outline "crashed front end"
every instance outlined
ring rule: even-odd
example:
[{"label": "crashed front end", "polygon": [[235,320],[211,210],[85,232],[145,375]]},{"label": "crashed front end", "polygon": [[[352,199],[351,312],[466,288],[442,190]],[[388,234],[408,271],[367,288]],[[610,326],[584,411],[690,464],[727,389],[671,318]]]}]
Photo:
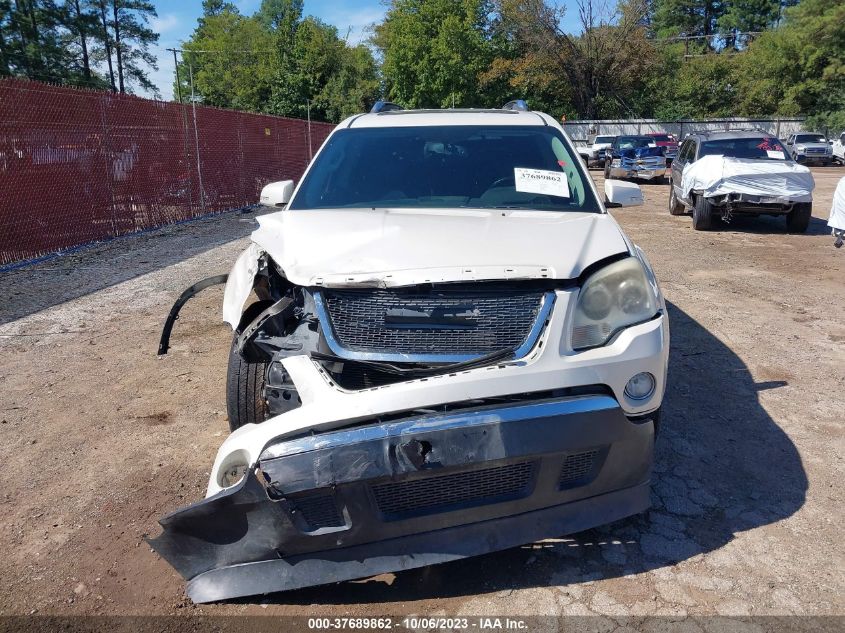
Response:
[{"label": "crashed front end", "polygon": [[[654,431],[665,382],[669,331],[663,301],[653,277],[648,279],[657,301],[652,315],[606,336],[606,344],[590,345],[591,325],[580,324],[577,308],[587,285],[584,280],[529,279],[417,284],[395,287],[362,284],[296,286],[281,279],[268,255],[253,244],[232,271],[226,298],[227,310],[235,315],[245,287],[275,299],[252,322],[239,324],[238,343],[246,354],[269,354],[266,394],[274,418],[238,429],[222,444],[211,473],[207,499],[162,518],[163,533],[150,544],[187,580],[190,599],[201,602],[300,588],[413,568],[504,549],[597,526],[641,512],[648,507]],[[638,251],[615,256],[606,268],[650,270]],[[650,393],[630,394],[631,377],[648,374],[654,381]]]},{"label": "crashed front end", "polygon": [[626,178],[650,180],[664,178],[667,173],[667,160],[662,147],[641,147],[626,149],[614,154],[610,164],[609,174],[611,178]]}]

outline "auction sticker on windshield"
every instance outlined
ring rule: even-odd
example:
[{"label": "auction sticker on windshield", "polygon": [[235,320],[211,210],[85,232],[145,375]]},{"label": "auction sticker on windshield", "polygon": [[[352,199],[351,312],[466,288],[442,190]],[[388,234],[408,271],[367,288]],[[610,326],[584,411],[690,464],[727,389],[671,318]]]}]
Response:
[{"label": "auction sticker on windshield", "polygon": [[548,195],[568,198],[570,196],[568,184],[565,173],[546,170],[514,167],[515,188],[517,192],[531,193]]}]

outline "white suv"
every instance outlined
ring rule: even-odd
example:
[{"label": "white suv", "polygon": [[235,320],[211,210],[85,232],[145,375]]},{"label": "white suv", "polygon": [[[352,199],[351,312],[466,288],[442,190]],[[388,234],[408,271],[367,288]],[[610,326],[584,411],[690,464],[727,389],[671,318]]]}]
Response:
[{"label": "white suv", "polygon": [[[295,189],[290,181],[267,186],[261,201],[277,209],[258,218],[260,226],[228,277],[223,317],[236,330],[229,363],[228,404],[233,433],[224,441],[213,466],[206,499],[161,519],[163,534],[151,543],[189,582],[188,595],[200,602],[352,579],[471,556],[590,528],[644,511],[648,507],[653,440],[666,379],[669,334],[665,303],[646,258],[610,216],[566,133],[553,118],[515,103],[502,110],[405,111],[380,102],[371,113],[350,117],[333,130]],[[607,200],[618,205],[642,203],[638,185],[610,180],[606,186]]]}]

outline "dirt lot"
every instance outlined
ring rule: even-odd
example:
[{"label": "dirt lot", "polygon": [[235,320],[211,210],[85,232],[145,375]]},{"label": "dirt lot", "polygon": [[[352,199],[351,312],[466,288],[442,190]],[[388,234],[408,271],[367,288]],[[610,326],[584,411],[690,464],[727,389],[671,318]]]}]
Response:
[{"label": "dirt lot", "polygon": [[782,220],[738,221],[707,234],[692,230],[690,218],[669,216],[666,186],[644,185],[646,207],[613,211],[627,232],[649,255],[671,307],[672,357],[662,433],[658,440],[652,512],[604,528],[484,557],[391,576],[216,605],[193,606],[184,598],[184,583],[141,539],[157,532],[157,517],[202,497],[214,454],[228,431],[223,396],[229,332],[220,319],[221,289],[210,289],[188,304],[176,326],[171,354],[156,358],[157,339],[164,316],[181,290],[199,278],[227,271],[251,229],[250,216],[230,214],[117,241],[0,276],[0,456],[3,462],[0,614],[50,614],[502,614],[704,615],[843,614],[845,588],[843,418],[845,414],[845,250],[836,251],[825,227],[834,187],[845,168],[818,168],[815,216],[807,235],[786,235]]}]

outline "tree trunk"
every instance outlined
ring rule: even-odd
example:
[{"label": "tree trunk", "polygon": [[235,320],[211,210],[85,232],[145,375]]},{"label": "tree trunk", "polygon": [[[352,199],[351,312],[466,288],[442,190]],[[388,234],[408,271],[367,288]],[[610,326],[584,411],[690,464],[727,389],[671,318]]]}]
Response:
[{"label": "tree trunk", "polygon": [[74,7],[76,15],[76,24],[82,50],[83,72],[86,79],[90,81],[91,75],[89,56],[87,45],[87,33],[86,33],[79,0],[74,0]]},{"label": "tree trunk", "polygon": [[11,72],[7,54],[7,49],[2,29],[0,29],[0,75],[7,76],[11,75]]},{"label": "tree trunk", "polygon": [[19,19],[24,13],[21,4],[21,0],[15,0],[15,8],[12,12],[12,26],[17,30],[20,40],[20,57],[26,76],[31,79],[34,78],[32,66],[30,62],[28,47],[28,37],[24,23]]},{"label": "tree trunk", "polygon": [[119,90],[121,93],[125,93],[124,77],[120,36],[119,5],[118,7],[119,0],[112,0],[113,16],[113,23],[115,46],[117,66],[119,86]]},{"label": "tree trunk", "polygon": [[109,31],[108,30],[108,22],[106,12],[105,0],[100,0],[99,5],[101,22],[103,29],[103,40],[107,59],[110,81],[111,88],[113,92],[117,92],[112,61],[112,57]]}]

